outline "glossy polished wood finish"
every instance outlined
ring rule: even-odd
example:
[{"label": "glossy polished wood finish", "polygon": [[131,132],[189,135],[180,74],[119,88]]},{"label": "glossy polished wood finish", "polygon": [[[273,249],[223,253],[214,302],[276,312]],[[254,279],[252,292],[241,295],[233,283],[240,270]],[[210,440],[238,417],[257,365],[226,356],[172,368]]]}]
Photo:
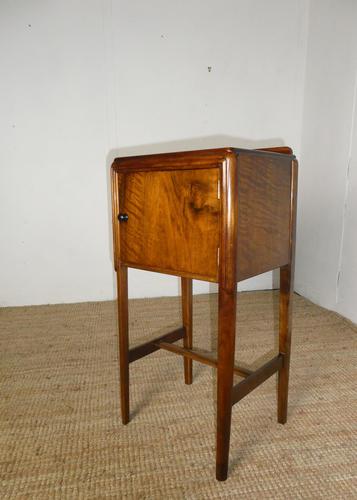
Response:
[{"label": "glossy polished wood finish", "polygon": [[195,169],[180,171],[138,171],[119,174],[119,212],[128,215],[128,221],[120,225],[121,261],[129,266],[168,273],[181,273],[188,277],[198,277],[206,280],[217,281],[218,275],[217,255],[219,243],[220,201],[218,197],[218,188],[219,168]]},{"label": "glossy polished wood finish", "polygon": [[[218,364],[217,357],[211,352],[206,351],[201,349],[189,349],[170,343],[161,340],[156,342],[157,348],[165,349],[165,350],[181,355],[185,358],[192,360],[198,361],[209,366],[217,368]],[[233,369],[235,374],[243,378],[247,377],[253,373],[251,370],[235,365]]]},{"label": "glossy polished wood finish", "polygon": [[278,146],[280,147],[275,147],[259,148],[258,151],[262,151],[278,153],[282,154],[293,155],[293,149],[287,146]]},{"label": "glossy polished wood finish", "polygon": [[227,479],[229,451],[232,404],[232,394],[234,367],[236,312],[236,277],[238,214],[238,185],[237,156],[231,151],[227,156],[221,168],[222,188],[221,250],[222,254],[222,260],[220,264],[218,322],[218,355],[217,378],[217,416],[216,451],[216,479],[221,480]]},{"label": "glossy polished wood finish", "polygon": [[160,349],[162,343],[167,343],[167,345],[172,345],[170,344],[184,338],[185,332],[185,328],[179,328],[146,342],[135,347],[130,349],[128,353],[128,362],[131,363],[156,351]]},{"label": "glossy polished wood finish", "polygon": [[284,354],[280,354],[265,364],[249,376],[243,381],[239,383],[233,387],[232,398],[232,404],[235,404],[275,373],[282,369],[284,358]]},{"label": "glossy polished wood finish", "polygon": [[[112,177],[114,252],[115,269],[118,273],[119,333],[122,419],[125,424],[129,419],[129,364],[161,348],[184,357],[185,384],[192,384],[192,359],[217,368],[217,403],[216,478],[222,480],[227,479],[232,406],[273,374],[278,371],[278,422],[285,423],[287,415],[288,388],[291,336],[291,310],[293,287],[297,179],[297,163],[291,149],[286,146],[259,150],[246,150],[230,148],[142,156],[116,159],[112,166]],[[236,285],[239,281],[275,268],[280,268],[280,306],[279,351],[277,356],[254,372],[237,367],[234,363],[236,316]],[[183,327],[131,349],[128,345],[127,266],[181,276]],[[218,332],[217,358],[212,354],[193,348],[192,327],[192,278],[216,282],[219,286]],[[233,373],[245,378],[233,387]],[[182,337],[183,347],[173,344]]]},{"label": "glossy polished wood finish", "polygon": [[225,161],[226,155],[233,151],[233,148],[220,148],[218,149],[213,149],[192,151],[154,154],[141,156],[137,156],[116,158],[113,162],[112,167],[112,172],[120,173],[137,171],[168,171],[172,170],[199,169],[214,168],[221,165]]},{"label": "glossy polished wood finish", "polygon": [[286,424],[287,418],[289,373],[291,349],[292,311],[292,307],[295,260],[296,219],[297,213],[297,193],[298,171],[298,164],[296,160],[292,160],[292,164],[290,193],[291,191],[290,203],[289,250],[289,260],[288,264],[280,268],[280,278],[279,331],[279,351],[284,354],[284,362],[278,377],[278,423]]},{"label": "glossy polished wood finish", "polygon": [[120,391],[121,405],[122,423],[126,425],[129,421],[129,351],[128,328],[128,290],[127,267],[122,265],[120,265],[117,271],[118,306],[119,339],[119,354],[120,376]]},{"label": "glossy polished wood finish", "polygon": [[290,216],[289,212],[290,196],[291,160],[282,155],[280,159],[275,157],[269,158],[256,156],[242,153],[238,157],[238,170],[239,174],[238,187],[239,213],[238,238],[237,282],[289,263],[289,232]]}]

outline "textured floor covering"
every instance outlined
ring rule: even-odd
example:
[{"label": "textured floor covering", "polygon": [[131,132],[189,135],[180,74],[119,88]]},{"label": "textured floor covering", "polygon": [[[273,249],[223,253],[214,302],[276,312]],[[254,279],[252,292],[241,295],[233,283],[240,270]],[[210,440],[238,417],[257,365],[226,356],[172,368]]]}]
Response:
[{"label": "textured floor covering", "polygon": [[[212,368],[194,363],[194,385],[184,386],[182,359],[174,354],[160,351],[131,365],[131,423],[124,428],[120,423],[119,406],[115,306],[113,302],[0,309],[1,345],[0,457],[0,498],[58,499],[120,498],[139,499],[254,499],[357,498],[357,329],[340,317],[296,296],[294,306],[294,334],[288,423],[284,427],[276,423],[276,378],[270,379],[234,407],[233,413],[229,479],[223,483],[215,481],[215,374]],[[255,367],[272,356],[277,339],[273,332],[277,322],[276,295],[271,292],[240,293],[238,304],[237,362]],[[135,300],[130,303],[131,344],[135,345],[147,338],[179,324],[179,301],[175,298]],[[196,347],[209,348],[215,344],[217,305],[217,296],[195,296],[194,305],[194,337]]]}]

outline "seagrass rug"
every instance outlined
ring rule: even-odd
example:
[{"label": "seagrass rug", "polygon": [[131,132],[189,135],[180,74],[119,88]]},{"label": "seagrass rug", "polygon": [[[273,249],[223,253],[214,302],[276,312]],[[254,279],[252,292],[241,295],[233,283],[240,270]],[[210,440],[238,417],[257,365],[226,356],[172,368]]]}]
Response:
[{"label": "seagrass rug", "polygon": [[[357,328],[336,314],[321,308],[296,295],[294,301],[292,356],[288,422],[284,427],[276,421],[276,376],[272,377],[233,407],[229,478],[223,483],[215,481],[215,419],[216,373],[212,368],[194,362],[194,383],[189,387],[183,383],[183,359],[169,352],[159,351],[131,364],[131,422],[123,427],[120,420],[116,312],[115,302],[104,302],[10,308],[0,309],[1,375],[0,425],[0,499],[89,499],[93,498],[164,499],[348,499],[357,498]],[[244,366],[256,368],[273,356],[277,348],[277,292],[241,292],[238,297],[238,315],[236,361]],[[130,341],[133,346],[180,325],[180,301],[176,298],[134,300],[130,302]],[[207,350],[216,346],[217,295],[194,296],[194,345]]]}]

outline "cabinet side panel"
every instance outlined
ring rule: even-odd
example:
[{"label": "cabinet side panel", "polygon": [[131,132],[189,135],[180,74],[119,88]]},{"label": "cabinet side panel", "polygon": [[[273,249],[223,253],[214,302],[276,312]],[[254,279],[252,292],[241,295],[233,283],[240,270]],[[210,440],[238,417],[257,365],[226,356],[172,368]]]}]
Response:
[{"label": "cabinet side panel", "polygon": [[290,184],[291,180],[291,158],[261,157],[251,154],[238,154],[238,258],[237,281],[240,281],[286,264],[289,260]]},{"label": "cabinet side panel", "polygon": [[173,171],[139,171],[120,174],[119,193],[119,211],[128,214],[128,221],[120,223],[120,260],[128,266],[216,281],[218,274],[217,257],[220,229],[220,202],[218,191],[219,168]]}]

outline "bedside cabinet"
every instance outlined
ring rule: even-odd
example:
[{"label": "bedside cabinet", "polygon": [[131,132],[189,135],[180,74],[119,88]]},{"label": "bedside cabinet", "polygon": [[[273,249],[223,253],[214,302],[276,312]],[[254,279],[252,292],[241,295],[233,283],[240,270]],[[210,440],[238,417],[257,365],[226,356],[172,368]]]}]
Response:
[{"label": "bedside cabinet", "polygon": [[[280,147],[261,150],[249,150],[229,148],[117,158],[112,163],[112,190],[114,258],[118,281],[119,344],[121,410],[123,424],[129,423],[129,364],[159,349],[164,349],[184,357],[184,375],[186,384],[192,384],[192,360],[217,367],[217,405],[216,478],[222,480],[227,479],[232,406],[273,374],[278,372],[278,422],[285,423],[287,418],[288,387],[291,337],[291,307],[293,287],[297,182],[297,162],[289,147]],[[247,370],[234,365],[237,282],[276,268],[280,268],[280,298],[279,351],[276,356],[256,371]],[[128,340],[128,294],[127,271],[128,267],[181,276],[182,292],[182,327],[131,349]],[[192,278],[218,283],[219,292],[217,356],[193,348],[192,321]],[[244,380],[233,386],[233,373],[240,375]],[[183,338],[182,347],[174,343]]]}]

